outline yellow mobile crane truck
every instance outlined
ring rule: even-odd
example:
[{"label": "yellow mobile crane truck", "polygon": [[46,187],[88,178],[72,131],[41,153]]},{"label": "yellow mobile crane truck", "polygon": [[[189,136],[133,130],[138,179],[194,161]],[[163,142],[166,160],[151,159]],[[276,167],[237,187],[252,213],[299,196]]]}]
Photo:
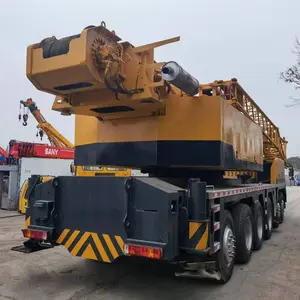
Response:
[{"label": "yellow mobile crane truck", "polygon": [[[63,114],[76,114],[75,145],[75,165],[116,165],[141,169],[148,177],[122,177],[104,176],[98,177],[60,176],[43,183],[37,175],[29,179],[30,196],[26,216],[27,228],[23,230],[24,237],[29,238],[23,245],[29,251],[62,245],[74,256],[111,263],[123,256],[144,257],[179,264],[178,275],[198,276],[203,271],[226,283],[231,277],[235,262],[248,263],[253,251],[261,248],[264,239],[270,239],[274,228],[283,222],[286,199],[286,185],[284,179],[284,165],[286,157],[286,140],[280,137],[279,130],[244,90],[236,80],[213,82],[203,86],[176,62],[156,62],[153,49],[179,40],[179,37],[136,47],[129,42],[122,42],[115,32],[108,30],[104,22],[99,26],[88,26],[79,34],[59,39],[51,37],[27,47],[27,76],[36,88],[56,96],[52,109]],[[227,171],[239,174],[234,178],[223,177]]]}]

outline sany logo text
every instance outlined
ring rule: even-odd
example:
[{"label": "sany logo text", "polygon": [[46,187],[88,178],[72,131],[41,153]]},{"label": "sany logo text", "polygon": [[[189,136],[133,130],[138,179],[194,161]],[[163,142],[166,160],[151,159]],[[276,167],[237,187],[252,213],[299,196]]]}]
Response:
[{"label": "sany logo text", "polygon": [[58,150],[57,149],[53,149],[47,148],[45,150],[45,154],[48,155],[57,155],[58,154]]}]

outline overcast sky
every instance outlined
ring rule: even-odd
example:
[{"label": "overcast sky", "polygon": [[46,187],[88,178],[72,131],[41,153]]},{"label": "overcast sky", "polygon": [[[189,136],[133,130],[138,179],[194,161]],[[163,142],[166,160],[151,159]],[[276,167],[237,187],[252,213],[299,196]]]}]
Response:
[{"label": "overcast sky", "polygon": [[[202,84],[218,79],[229,79],[236,77],[245,89],[281,130],[281,135],[288,139],[288,155],[300,155],[300,135],[298,130],[300,122],[300,107],[285,108],[284,104],[291,102],[290,96],[296,97],[297,93],[292,87],[278,80],[279,73],[296,61],[292,51],[295,36],[300,36],[300,0],[253,0],[249,1],[233,0],[191,0],[179,1],[153,0],[149,1],[137,0],[92,1],[88,0],[53,0],[49,1],[31,0],[0,0],[0,26],[1,30],[0,65],[1,78],[0,117],[0,145],[5,148],[11,138],[25,141],[38,141],[36,137],[36,121],[30,116],[28,126],[24,127],[18,122],[19,100],[31,97],[36,101],[46,119],[64,135],[72,141],[74,140],[74,117],[63,117],[58,113],[51,111],[53,96],[37,91],[27,78],[25,73],[26,55],[26,47],[54,34],[58,38],[78,33],[88,25],[99,25],[103,19],[109,29],[114,29],[121,38],[129,41],[136,46],[180,35],[182,41],[157,49],[156,59],[162,61],[175,60],[198,79]],[[297,95],[300,99],[300,90]]]}]

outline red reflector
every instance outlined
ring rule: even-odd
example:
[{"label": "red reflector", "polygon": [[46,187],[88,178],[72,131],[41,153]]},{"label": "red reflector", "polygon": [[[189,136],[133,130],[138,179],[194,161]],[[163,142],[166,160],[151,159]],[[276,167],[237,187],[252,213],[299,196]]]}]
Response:
[{"label": "red reflector", "polygon": [[127,243],[124,247],[124,251],[126,255],[139,256],[145,257],[153,259],[158,259],[162,258],[162,249],[160,248],[156,248],[145,246],[140,246],[128,244]]},{"label": "red reflector", "polygon": [[29,229],[23,229],[22,232],[23,232],[23,236],[27,238],[35,239],[40,240],[47,240],[48,238],[48,232],[46,231],[35,230]]}]

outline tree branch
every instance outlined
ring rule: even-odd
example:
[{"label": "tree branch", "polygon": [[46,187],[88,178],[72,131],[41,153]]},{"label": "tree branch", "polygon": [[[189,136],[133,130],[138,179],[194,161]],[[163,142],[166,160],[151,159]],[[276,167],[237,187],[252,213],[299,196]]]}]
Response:
[{"label": "tree branch", "polygon": [[285,104],[284,106],[288,108],[289,107],[298,106],[300,103],[300,98],[297,98],[291,97],[289,98],[293,100],[293,104]]},{"label": "tree branch", "polygon": [[300,42],[298,38],[296,38],[294,50],[292,52],[297,55],[296,63],[292,66],[288,68],[283,72],[280,73],[280,79],[287,83],[291,83],[296,86],[295,87],[296,89],[300,89]]},{"label": "tree branch", "polygon": [[[300,89],[300,42],[298,38],[296,36],[295,40],[295,43],[294,50],[292,50],[292,53],[296,54],[296,63],[292,66],[286,69],[285,71],[280,73],[280,79],[284,81],[285,83],[289,83],[293,85],[296,90]],[[300,99],[296,99],[292,98],[295,102],[293,104],[285,105],[285,107],[290,107],[300,105]]]}]

